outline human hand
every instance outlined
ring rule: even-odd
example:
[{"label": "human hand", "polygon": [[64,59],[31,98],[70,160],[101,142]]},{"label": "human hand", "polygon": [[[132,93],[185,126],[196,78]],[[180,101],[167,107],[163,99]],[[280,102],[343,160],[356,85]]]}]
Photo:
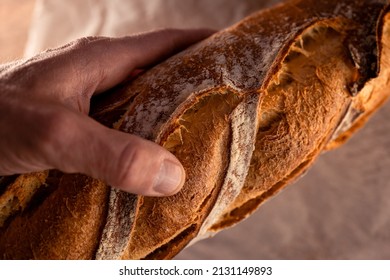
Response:
[{"label": "human hand", "polygon": [[125,191],[144,195],[155,196],[169,195],[178,192],[184,183],[185,177],[184,169],[176,157],[155,143],[105,127],[87,116],[89,110],[91,97],[112,87],[124,80],[136,69],[143,68],[160,60],[210,35],[210,30],[161,30],[122,38],[104,38],[100,37],[84,38],[59,48],[46,51],[30,59],[11,63],[0,68],[0,175],[6,175],[26,173],[48,169],[57,169],[69,173],[78,172],[102,179],[111,185]]}]

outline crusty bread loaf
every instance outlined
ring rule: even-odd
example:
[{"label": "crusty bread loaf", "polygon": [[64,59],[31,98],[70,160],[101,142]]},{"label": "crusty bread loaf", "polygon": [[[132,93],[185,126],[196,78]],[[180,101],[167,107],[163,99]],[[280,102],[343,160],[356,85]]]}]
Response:
[{"label": "crusty bread loaf", "polygon": [[91,115],[105,125],[155,141],[175,154],[185,166],[187,179],[182,191],[171,197],[160,198],[144,197],[125,193],[109,187],[102,182],[79,174],[65,174],[54,170],[31,174],[1,178],[0,183],[0,254],[1,258],[66,259],[156,259],[171,258],[190,243],[209,236],[245,218],[262,203],[304,172],[322,151],[336,147],[344,142],[388,97],[390,18],[388,14],[388,1],[352,0],[335,1],[293,0],[267,10],[261,11],[150,69],[134,80],[112,90],[94,100]]}]

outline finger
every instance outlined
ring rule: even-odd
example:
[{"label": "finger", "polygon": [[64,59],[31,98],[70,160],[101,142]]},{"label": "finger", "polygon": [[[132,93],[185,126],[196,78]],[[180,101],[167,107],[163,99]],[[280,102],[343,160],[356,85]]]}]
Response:
[{"label": "finger", "polygon": [[[100,63],[96,67],[100,69],[107,69],[104,72],[98,85],[95,91],[100,92],[109,89],[123,80],[135,69],[140,68],[145,68],[162,60],[207,37],[211,35],[214,31],[207,29],[194,29],[190,30],[168,29],[153,32],[140,34],[134,36],[112,39],[112,41],[117,49],[110,54],[108,52],[106,61],[97,61]],[[125,60],[130,61],[128,65],[120,60]],[[92,53],[91,59],[94,59]]]},{"label": "finger", "polygon": [[164,29],[155,31],[137,34],[137,35],[113,39],[126,48],[131,44],[131,52],[127,52],[129,58],[133,61],[135,68],[143,68],[160,60],[170,56],[203,39],[215,33],[215,30],[207,29]]},{"label": "finger", "polygon": [[184,169],[176,157],[155,143],[148,141],[136,136],[127,134],[107,128],[82,114],[69,111],[63,114],[58,112],[52,120],[58,125],[47,133],[51,134],[50,141],[45,146],[46,161],[51,166],[66,172],[80,172],[105,181],[112,186],[128,192],[150,196],[159,196],[175,194],[184,185],[185,175]]}]

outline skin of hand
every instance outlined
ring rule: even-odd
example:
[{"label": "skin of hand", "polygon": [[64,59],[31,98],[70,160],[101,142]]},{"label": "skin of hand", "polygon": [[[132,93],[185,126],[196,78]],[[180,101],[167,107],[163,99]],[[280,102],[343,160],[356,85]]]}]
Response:
[{"label": "skin of hand", "polygon": [[113,87],[125,79],[135,70],[147,67],[211,35],[212,31],[204,29],[183,30],[173,29],[165,29],[157,31],[119,38],[90,37],[83,38],[59,48],[48,50],[30,59],[13,62],[0,67],[0,175],[20,174],[51,169],[57,169],[67,173],[82,173],[103,180],[108,184],[127,192],[149,196],[162,196],[176,194],[185,182],[185,171],[177,158],[160,146],[137,136],[121,132],[105,127],[88,116],[91,97]]}]

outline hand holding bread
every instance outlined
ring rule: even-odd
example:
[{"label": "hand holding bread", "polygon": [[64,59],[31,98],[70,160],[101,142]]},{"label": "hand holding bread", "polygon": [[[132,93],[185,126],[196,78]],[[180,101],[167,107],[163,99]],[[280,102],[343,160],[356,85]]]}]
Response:
[{"label": "hand holding bread", "polygon": [[[162,30],[155,32],[117,39],[93,37],[81,39],[61,48],[49,50],[30,59],[5,65],[1,72],[2,96],[0,104],[1,117],[0,122],[1,130],[4,135],[0,141],[0,175],[8,175],[53,169],[57,169],[66,172],[80,172],[105,181],[126,191],[147,195],[157,195],[171,194],[179,190],[184,181],[184,173],[181,165],[176,158],[154,143],[131,135],[108,129],[87,116],[90,109],[90,98],[108,89],[122,81],[136,69],[146,67],[153,64],[197,41],[212,33],[207,30]],[[148,172],[149,177],[136,176],[138,168]],[[160,168],[161,163],[165,160],[172,164],[172,168]],[[168,172],[158,176],[158,172],[164,170]],[[173,176],[169,175],[168,170],[174,170]],[[145,158],[153,158],[149,163]]]}]

